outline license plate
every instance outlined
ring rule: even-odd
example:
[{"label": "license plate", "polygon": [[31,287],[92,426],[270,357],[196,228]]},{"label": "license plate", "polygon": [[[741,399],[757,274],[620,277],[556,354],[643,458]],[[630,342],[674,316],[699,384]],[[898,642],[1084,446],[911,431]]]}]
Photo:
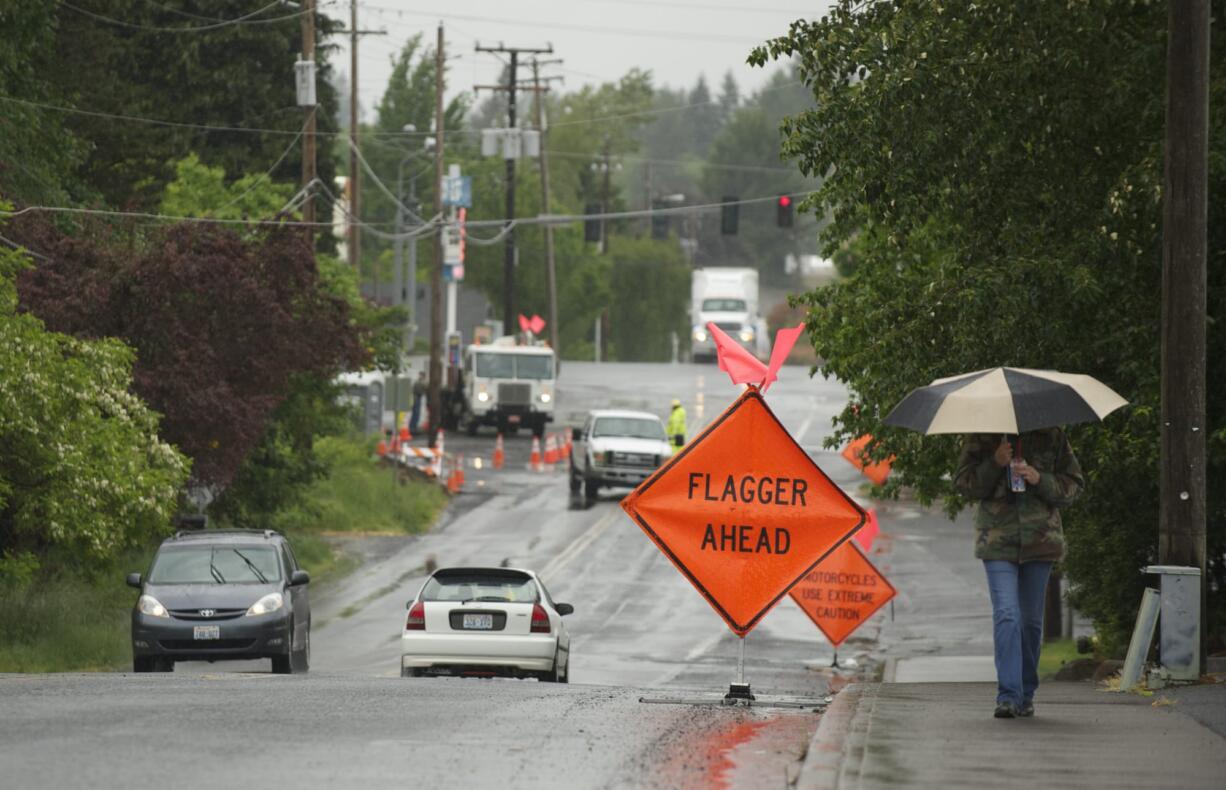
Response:
[{"label": "license plate", "polygon": [[215,640],[220,638],[220,626],[194,626],[193,635],[195,640]]},{"label": "license plate", "polygon": [[518,424],[521,419],[520,415],[514,414],[508,416],[508,423],[514,424]]},{"label": "license plate", "polygon": [[464,614],[462,622],[463,629],[468,630],[491,630],[493,627],[493,614]]}]

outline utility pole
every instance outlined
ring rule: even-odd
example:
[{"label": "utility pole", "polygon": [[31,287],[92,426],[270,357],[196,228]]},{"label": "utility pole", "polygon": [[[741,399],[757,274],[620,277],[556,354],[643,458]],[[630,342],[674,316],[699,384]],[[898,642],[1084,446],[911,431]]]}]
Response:
[{"label": "utility pole", "polygon": [[[507,229],[505,239],[504,274],[504,335],[513,335],[516,331],[514,288],[514,271],[515,257],[514,232],[511,226],[515,216],[515,157],[506,157],[506,217]],[[508,96],[508,129],[516,129],[516,104],[518,55],[522,53],[535,54],[552,54],[552,47],[539,48],[506,47],[500,43],[498,47],[482,47],[478,42],[476,52],[502,53],[510,55],[507,83],[501,90],[505,90]]]},{"label": "utility pole", "polygon": [[[1182,0],[1168,2],[1167,90],[1163,211],[1163,229],[1161,419],[1159,542],[1159,564],[1198,567],[1201,575],[1201,623],[1204,619],[1206,596],[1206,478],[1205,474],[1206,394],[1206,310],[1207,196],[1210,0]],[[1201,655],[1204,656],[1206,629],[1201,625]]]},{"label": "utility pole", "polygon": [[[535,92],[536,124],[540,137],[540,167],[542,187],[542,213],[547,215],[551,213],[545,120],[544,115],[544,94],[549,89],[541,84],[542,80],[539,73],[540,66],[561,62],[561,60],[543,61],[534,58],[532,63],[533,75],[533,88]],[[545,252],[545,265],[550,345],[554,350],[556,360],[560,354],[558,333],[556,275],[554,249],[553,226],[547,222],[544,226]]]},{"label": "utility pole", "polygon": [[360,229],[357,223],[360,215],[360,164],[358,158],[359,143],[358,76],[358,41],[359,31],[357,17],[357,0],[351,0],[351,78],[350,101],[350,147],[348,233],[348,253],[349,263],[358,273],[359,290],[361,284],[360,253]]},{"label": "utility pole", "polygon": [[[444,264],[443,236],[441,231],[434,234],[434,266],[431,273],[431,314],[429,390],[428,394],[429,416],[429,447],[435,447],[439,430],[443,423],[442,397],[442,355],[443,333],[442,298],[442,271]],[[437,33],[435,90],[436,96],[435,120],[436,126],[434,204],[436,217],[443,217],[444,137],[444,101],[445,79],[444,28],[440,22]]]},{"label": "utility pole", "polygon": [[[603,216],[610,212],[611,172],[611,159],[610,155],[611,147],[610,136],[605,134],[602,158],[603,179],[601,211]],[[608,250],[608,221],[606,217],[602,216],[600,224],[601,238],[600,245],[602,254],[606,254]]]},{"label": "utility pole", "polygon": [[[316,106],[311,106],[304,109],[305,115],[303,143],[302,178],[303,187],[306,192],[304,197],[303,212],[304,227],[310,248],[314,250],[315,229],[313,224],[315,220],[315,210],[313,192],[313,183],[316,177]],[[302,59],[313,63],[315,50],[315,0],[303,0],[302,31]]]},{"label": "utility pole", "polygon": [[359,289],[361,285],[360,226],[360,187],[361,183],[359,153],[360,133],[358,71],[358,36],[371,34],[382,35],[386,34],[386,30],[359,30],[357,12],[358,4],[357,0],[350,0],[351,4],[350,36],[351,56],[350,117],[349,204],[347,238],[349,264],[358,272]]}]

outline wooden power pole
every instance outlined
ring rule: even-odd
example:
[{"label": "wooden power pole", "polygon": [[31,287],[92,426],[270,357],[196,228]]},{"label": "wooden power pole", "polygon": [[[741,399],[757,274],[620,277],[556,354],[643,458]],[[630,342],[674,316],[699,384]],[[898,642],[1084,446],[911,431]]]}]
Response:
[{"label": "wooden power pole", "polygon": [[[544,96],[548,88],[542,85],[542,79],[539,72],[542,61],[534,59],[532,64],[533,74],[533,88],[535,96],[536,124],[540,137],[540,165],[542,196],[541,213],[547,215],[551,213],[544,105]],[[560,356],[558,329],[556,273],[554,249],[553,226],[547,222],[544,226],[545,254],[545,266],[550,346],[554,349],[556,361]],[[549,61],[555,64],[562,61]]]},{"label": "wooden power pole", "polygon": [[[429,390],[428,394],[429,416],[429,447],[435,447],[439,430],[443,424],[442,393],[442,355],[443,333],[442,296],[442,275],[445,252],[441,227],[434,235],[434,265],[431,272],[431,310]],[[435,90],[435,117],[436,129],[434,202],[436,219],[444,217],[443,192],[444,162],[444,100],[445,78],[444,31],[441,22],[437,31]]]},{"label": "wooden power pole", "polygon": [[[302,182],[305,193],[303,207],[303,218],[306,235],[312,249],[314,249],[315,228],[315,209],[313,195],[314,188],[313,183],[316,178],[316,106],[311,106],[304,109],[305,117],[303,140]],[[302,20],[302,59],[308,61],[315,61],[315,0],[304,0]]]},{"label": "wooden power pole", "polygon": [[[1161,447],[1160,460],[1159,563],[1200,568],[1203,622],[1206,587],[1206,477],[1205,473],[1206,395],[1206,311],[1207,193],[1210,14],[1210,0],[1172,0],[1168,4],[1167,91],[1163,207],[1163,258],[1161,346]],[[1202,654],[1206,631],[1201,626]]]},{"label": "wooden power pole", "polygon": [[359,274],[359,289],[361,284],[360,263],[360,249],[361,233],[358,221],[360,214],[360,164],[358,159],[359,133],[360,125],[358,103],[358,43],[359,31],[357,17],[357,0],[351,0],[351,19],[350,23],[351,47],[350,131],[350,160],[348,190],[349,194],[347,247],[349,263]]}]

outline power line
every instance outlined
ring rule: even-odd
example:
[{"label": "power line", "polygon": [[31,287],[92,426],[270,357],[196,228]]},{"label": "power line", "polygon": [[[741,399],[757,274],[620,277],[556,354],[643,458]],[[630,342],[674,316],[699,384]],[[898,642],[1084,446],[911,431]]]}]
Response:
[{"label": "power line", "polygon": [[87,10],[61,0],[60,5],[88,17],[110,24],[130,29],[155,32],[192,33],[209,31],[240,24],[267,24],[300,17],[306,12],[300,11],[278,17],[259,20],[251,19],[280,4],[280,0],[276,0],[244,16],[205,25],[169,27],[138,24],[110,17]]},{"label": "power line", "polygon": [[661,38],[671,40],[707,41],[751,45],[761,43],[760,40],[737,36],[728,36],[716,34],[696,34],[679,31],[625,28],[613,26],[581,25],[510,18],[473,15],[441,13],[403,9],[395,9],[363,3],[362,6],[376,11],[381,10],[413,16],[423,16],[438,19],[496,23],[502,25],[529,27],[536,29],[552,29],[610,35],[627,35],[642,38]]},{"label": "power line", "polygon": [[[616,154],[615,158],[624,160],[641,162],[649,164],[682,167],[698,164],[707,169],[752,172],[783,173],[796,173],[795,168],[729,164],[719,164],[702,160],[688,160],[658,159],[629,154]],[[561,151],[551,149],[545,152],[552,156],[576,159],[596,159],[595,152]]]}]

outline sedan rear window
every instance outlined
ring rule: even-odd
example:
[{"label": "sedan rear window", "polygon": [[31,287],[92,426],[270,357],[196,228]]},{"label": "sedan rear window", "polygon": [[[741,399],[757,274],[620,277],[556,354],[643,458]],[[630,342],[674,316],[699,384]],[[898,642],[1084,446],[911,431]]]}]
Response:
[{"label": "sedan rear window", "polygon": [[152,584],[189,584],[264,583],[281,581],[280,565],[275,548],[265,546],[181,546],[163,548],[156,556],[147,581]]},{"label": "sedan rear window", "polygon": [[604,437],[613,436],[660,440],[665,442],[666,438],[662,424],[657,420],[621,417],[601,417],[596,420],[593,430],[593,437]]},{"label": "sedan rear window", "polygon": [[514,603],[534,603],[539,599],[535,581],[524,573],[474,570],[454,572],[438,573],[428,581],[423,589],[421,597],[423,601],[480,601]]}]

